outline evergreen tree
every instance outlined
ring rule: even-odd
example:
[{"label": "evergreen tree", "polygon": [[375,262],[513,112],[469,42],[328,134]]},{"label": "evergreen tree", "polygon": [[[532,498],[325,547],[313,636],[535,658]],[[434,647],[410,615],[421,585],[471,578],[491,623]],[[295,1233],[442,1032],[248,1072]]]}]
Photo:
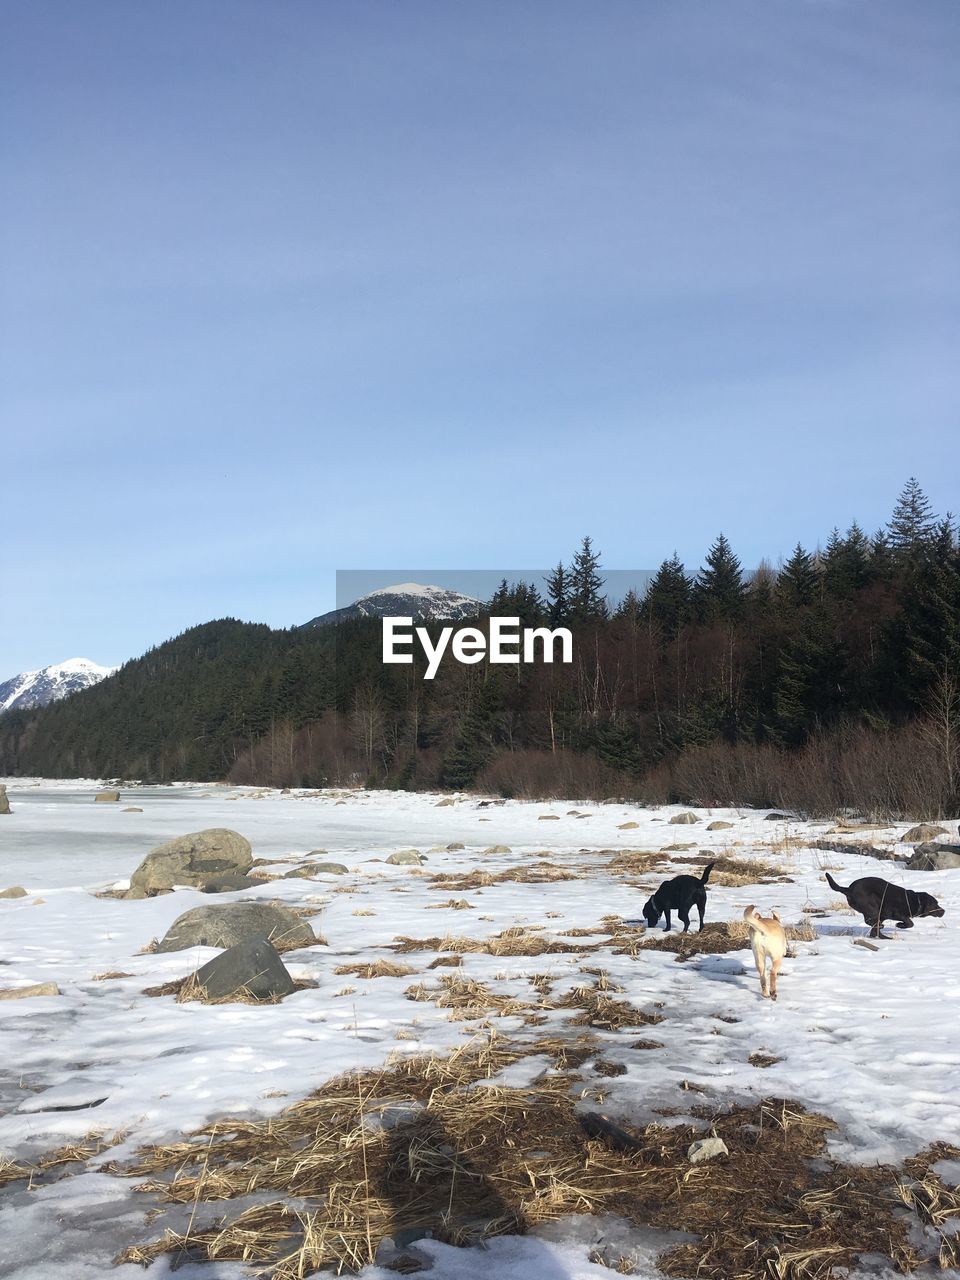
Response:
[{"label": "evergreen tree", "polygon": [[568,576],[564,564],[560,562],[547,579],[548,613],[550,624],[555,625],[566,622],[569,618],[570,606],[570,585]]},{"label": "evergreen tree", "polygon": [[781,605],[789,610],[810,605],[817,597],[819,585],[819,575],[812,556],[798,543],[792,555],[783,568],[777,580],[777,592]]},{"label": "evergreen tree", "polygon": [[799,626],[792,632],[780,653],[779,668],[774,697],[776,736],[789,745],[799,745],[812,731],[833,723],[842,709],[846,660],[844,650],[827,611],[820,606],[805,613]]},{"label": "evergreen tree", "polygon": [[919,558],[934,538],[935,524],[930,504],[915,478],[911,476],[901,493],[888,526],[890,546],[896,563],[902,568],[915,566]]},{"label": "evergreen tree", "polygon": [[666,638],[673,638],[684,624],[691,619],[693,587],[676,552],[662,563],[649,585],[643,603],[645,613],[660,629]]},{"label": "evergreen tree", "polygon": [[701,621],[710,624],[718,622],[735,622],[743,615],[746,593],[740,563],[722,532],[708,551],[705,564],[698,576],[695,591],[698,615]]},{"label": "evergreen tree", "polygon": [[584,537],[571,565],[568,590],[571,616],[574,621],[579,622],[602,620],[608,616],[607,602],[602,593],[604,581],[599,571],[601,555],[594,551],[590,537]]}]

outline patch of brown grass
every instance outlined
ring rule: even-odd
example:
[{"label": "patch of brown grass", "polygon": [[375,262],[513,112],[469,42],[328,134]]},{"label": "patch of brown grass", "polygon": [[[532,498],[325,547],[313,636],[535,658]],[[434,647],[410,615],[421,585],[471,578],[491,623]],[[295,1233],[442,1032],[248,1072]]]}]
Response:
[{"label": "patch of brown grass", "polygon": [[579,944],[569,944],[557,939],[548,939],[542,935],[539,928],[516,926],[502,931],[490,938],[479,939],[450,935],[418,939],[402,935],[395,938],[392,948],[397,953],[425,951],[487,954],[495,956],[536,956],[544,954],[562,954],[579,953],[593,949]]},{"label": "patch of brown grass", "polygon": [[576,1014],[570,1021],[571,1025],[583,1025],[605,1030],[613,1030],[657,1024],[663,1021],[662,1015],[644,1013],[625,1001],[618,1001],[612,998],[611,992],[619,993],[622,989],[610,983],[607,975],[602,971],[596,971],[596,981],[592,984],[579,984],[555,1003],[557,1008],[575,1010]]},{"label": "patch of brown grass", "polygon": [[[124,1173],[142,1180],[138,1187],[170,1204],[195,1206],[190,1228],[126,1250],[117,1261],[147,1263],[165,1253],[177,1259],[234,1260],[260,1265],[273,1280],[296,1280],[323,1267],[355,1272],[371,1261],[380,1240],[412,1227],[429,1228],[435,1238],[464,1245],[489,1235],[517,1232],[570,1213],[619,1213],[638,1225],[696,1233],[697,1239],[669,1250],[657,1260],[663,1274],[712,1280],[826,1280],[870,1252],[909,1272],[923,1261],[910,1241],[895,1169],[840,1164],[826,1155],[825,1137],[834,1123],[782,1098],[698,1115],[696,1123],[638,1128],[595,1114],[583,1116],[563,1077],[546,1078],[526,1088],[470,1087],[517,1057],[494,1042],[447,1059],[400,1058],[381,1071],[341,1077],[269,1120],[228,1119],[171,1144],[144,1148]],[[730,1153],[723,1160],[693,1166],[686,1158],[687,1145],[707,1129],[723,1139]],[[910,1192],[910,1206],[931,1224],[953,1210],[936,1187]],[[387,1130],[375,1123],[379,1112],[406,1108],[410,1118]],[[231,1206],[231,1201],[254,1192],[266,1203]],[[927,1177],[922,1166],[913,1173],[914,1185]]]},{"label": "patch of brown grass", "polygon": [[678,858],[674,860],[677,864],[703,867],[713,860],[714,865],[709,878],[709,886],[714,887],[742,887],[749,884],[792,883],[792,878],[784,867],[764,861],[758,858],[746,859],[727,857],[717,857],[706,850],[694,858]]},{"label": "patch of brown grass", "polygon": [[496,874],[479,870],[461,874],[443,873],[431,877],[431,886],[444,891],[461,892],[506,883],[523,883],[538,884],[553,883],[583,878],[580,874],[557,866],[547,861],[540,861],[534,865],[513,867]]},{"label": "patch of brown grass", "polygon": [[361,962],[353,964],[347,964],[336,967],[334,971],[335,975],[351,975],[365,979],[370,979],[382,977],[400,977],[409,976],[417,972],[416,968],[406,965],[400,964],[383,959],[379,959],[374,962]]},{"label": "patch of brown grass", "polygon": [[91,981],[101,982],[102,981],[124,979],[135,976],[127,971],[117,971],[106,971],[92,976]]},{"label": "patch of brown grass", "polygon": [[490,1017],[503,1017],[520,1016],[528,1023],[536,1023],[543,1020],[540,1011],[551,1006],[543,1001],[528,1001],[494,992],[479,981],[457,975],[445,975],[440,978],[439,987],[429,987],[422,983],[411,985],[404,993],[408,999],[419,1002],[431,1002],[450,1011],[450,1016],[458,1020],[474,1021]]},{"label": "patch of brown grass", "polygon": [[450,898],[446,902],[431,904],[426,909],[475,910],[474,905],[465,899]]}]

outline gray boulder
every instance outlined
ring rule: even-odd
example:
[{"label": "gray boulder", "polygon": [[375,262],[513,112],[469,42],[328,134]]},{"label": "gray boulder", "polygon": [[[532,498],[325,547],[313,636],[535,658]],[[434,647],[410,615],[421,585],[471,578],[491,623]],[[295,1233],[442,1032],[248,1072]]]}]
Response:
[{"label": "gray boulder", "polygon": [[709,831],[733,829],[734,824],[730,822],[722,820],[715,820],[708,825],[706,829]]},{"label": "gray boulder", "polygon": [[0,785],[0,815],[10,814],[11,810],[7,794],[5,785]]},{"label": "gray boulder", "polygon": [[207,1001],[227,1000],[241,994],[260,1000],[275,1000],[295,991],[294,980],[284,965],[275,947],[263,937],[253,937],[240,942],[201,967],[194,976]]},{"label": "gray boulder", "polygon": [[787,821],[794,820],[796,816],[782,811],[770,811],[765,816],[764,821]]},{"label": "gray boulder", "polygon": [[936,871],[960,869],[960,844],[951,844],[932,842],[922,844],[917,846],[906,863],[907,869],[915,871]]},{"label": "gray boulder", "polygon": [[116,790],[106,790],[96,793],[94,798],[95,802],[106,803],[112,803],[120,801],[120,792]]},{"label": "gray boulder", "polygon": [[389,864],[398,865],[419,865],[425,861],[424,857],[417,851],[411,849],[396,852],[388,856],[385,861]]},{"label": "gray boulder", "polygon": [[21,886],[12,886],[8,888],[0,891],[0,899],[18,899],[27,896],[27,891]]},{"label": "gray boulder", "polygon": [[286,872],[283,878],[311,878],[319,874],[342,875],[348,873],[348,869],[345,865],[334,862],[323,862],[321,863],[307,863]]},{"label": "gray boulder", "polygon": [[197,907],[182,914],[173,923],[157,947],[158,952],[174,952],[196,946],[208,946],[227,949],[251,937],[267,938],[275,948],[289,949],[298,946],[310,946],[317,940],[309,924],[290,908],[277,904],[239,902],[219,905]]},{"label": "gray boulder", "polygon": [[669,821],[669,825],[686,825],[700,823],[700,818],[689,810],[673,816]]},{"label": "gray boulder", "polygon": [[150,896],[179,884],[203,889],[220,877],[248,873],[253,861],[251,847],[245,838],[230,829],[214,828],[178,837],[152,850],[143,860],[131,877],[131,888],[141,888]]},{"label": "gray boulder", "polygon": [[213,875],[202,884],[202,892],[209,894],[239,891],[255,887],[262,887],[264,881],[238,872],[227,872]]},{"label": "gray boulder", "polygon": [[950,834],[945,827],[928,823],[921,823],[909,829],[900,839],[902,843],[919,844],[935,840],[937,836]]}]

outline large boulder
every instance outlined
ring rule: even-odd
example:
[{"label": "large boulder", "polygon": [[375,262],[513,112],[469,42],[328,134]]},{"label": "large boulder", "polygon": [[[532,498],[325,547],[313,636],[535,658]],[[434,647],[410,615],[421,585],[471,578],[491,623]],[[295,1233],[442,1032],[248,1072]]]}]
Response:
[{"label": "large boulder", "polygon": [[348,868],[343,864],[335,862],[321,862],[319,863],[305,863],[284,873],[284,878],[311,878],[319,874],[338,875],[348,874]]},{"label": "large boulder", "polygon": [[203,889],[219,877],[248,873],[253,861],[251,846],[243,836],[229,829],[213,828],[175,838],[148,853],[131,877],[131,889],[143,889],[148,896],[182,885]]},{"label": "large boulder", "polygon": [[689,811],[686,811],[673,816],[669,820],[669,825],[686,825],[699,823],[700,819],[697,815]]},{"label": "large boulder", "polygon": [[194,975],[195,982],[202,990],[202,998],[208,1001],[228,1000],[232,997],[242,996],[264,1001],[278,999],[296,990],[294,980],[284,965],[275,947],[263,937],[253,937],[240,942],[205,964]]},{"label": "large boulder", "polygon": [[94,798],[95,802],[110,803],[119,802],[120,798],[120,792],[116,790],[106,790],[96,793]]},{"label": "large boulder", "polygon": [[0,891],[0,899],[19,899],[27,896],[27,890],[21,886],[12,886],[8,888]]},{"label": "large boulder", "polygon": [[281,905],[250,902],[238,902],[218,905],[196,907],[180,915],[171,926],[157,947],[158,952],[174,952],[196,946],[208,946],[227,949],[251,937],[267,938],[278,950],[313,945],[317,940],[311,927],[293,909]]},{"label": "large boulder", "polygon": [[932,842],[917,846],[906,863],[906,869],[916,871],[936,871],[960,869],[960,844],[951,844]]},{"label": "large boulder", "polygon": [[726,830],[733,829],[734,825],[733,823],[723,820],[715,820],[706,827],[707,831]]},{"label": "large boulder", "polygon": [[394,865],[419,865],[426,860],[417,850],[409,849],[396,852],[390,855],[386,859],[386,863]]},{"label": "large boulder", "polygon": [[929,823],[920,823],[910,829],[900,838],[902,843],[919,844],[935,840],[937,836],[950,834],[945,827]]},{"label": "large boulder", "polygon": [[57,996],[61,994],[58,985],[53,982],[45,982],[21,987],[0,989],[0,1000],[9,1000],[29,998],[40,996]]}]

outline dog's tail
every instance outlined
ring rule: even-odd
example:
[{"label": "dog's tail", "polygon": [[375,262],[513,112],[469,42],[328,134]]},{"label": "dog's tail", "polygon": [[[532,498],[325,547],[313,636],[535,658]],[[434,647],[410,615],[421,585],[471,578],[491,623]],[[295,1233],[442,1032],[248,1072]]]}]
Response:
[{"label": "dog's tail", "polygon": [[[750,929],[754,929],[762,934],[766,932],[769,921],[765,921],[763,917],[758,914],[754,905],[750,905],[743,911],[743,918]],[[776,911],[772,911],[770,917],[774,921],[778,924],[781,923],[779,915]]]},{"label": "dog's tail", "polygon": [[710,873],[716,862],[710,862],[705,866],[700,878],[701,883],[705,885],[709,878]]},{"label": "dog's tail", "polygon": [[831,888],[840,893],[846,895],[849,887],[845,887],[837,883],[832,877],[829,872],[825,872],[826,879]]}]

